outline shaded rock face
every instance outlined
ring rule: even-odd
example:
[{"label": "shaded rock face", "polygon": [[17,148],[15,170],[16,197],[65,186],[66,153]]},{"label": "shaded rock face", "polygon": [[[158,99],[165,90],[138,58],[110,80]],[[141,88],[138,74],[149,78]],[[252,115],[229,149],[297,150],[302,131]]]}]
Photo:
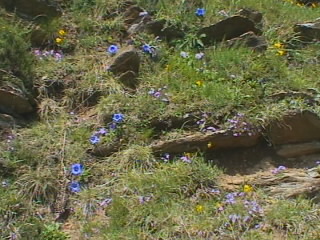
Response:
[{"label": "shaded rock face", "polygon": [[230,46],[238,46],[236,45],[244,46],[248,47],[258,52],[262,52],[266,50],[268,46],[266,40],[263,36],[258,36],[254,33],[253,32],[249,32],[244,34],[243,34],[238,37],[227,41],[227,44]]},{"label": "shaded rock face", "polygon": [[124,22],[127,24],[132,24],[141,20],[142,18],[142,16],[140,16],[140,13],[145,11],[140,7],[138,6],[130,6],[124,13]]},{"label": "shaded rock face", "polygon": [[156,20],[146,23],[145,27],[144,27],[147,32],[154,35],[167,40],[170,41],[174,39],[183,38],[185,35],[184,31],[180,29],[177,25],[171,25],[164,19],[160,19],[162,20]]},{"label": "shaded rock face", "polygon": [[305,41],[320,40],[320,19],[317,19],[315,22],[305,23],[300,24],[296,24],[294,27],[294,32],[299,36],[301,40]]},{"label": "shaded rock face", "polygon": [[13,127],[15,125],[15,121],[12,116],[5,114],[0,114],[0,129]]},{"label": "shaded rock face", "polygon": [[120,51],[120,53],[113,58],[111,64],[110,62],[108,70],[116,75],[123,84],[131,88],[135,88],[138,83],[136,78],[139,74],[140,64],[140,57],[137,51],[131,46],[130,46]]},{"label": "shaded rock face", "polygon": [[241,9],[238,13],[239,15],[247,18],[254,22],[256,24],[260,24],[262,20],[263,14],[255,10],[249,9]]},{"label": "shaded rock face", "polygon": [[316,114],[306,111],[299,114],[298,113],[291,115],[285,116],[281,121],[272,123],[267,130],[267,135],[272,143],[276,145],[281,144],[294,143],[298,143],[312,141],[320,139],[320,118]]},{"label": "shaded rock face", "polygon": [[223,20],[217,23],[207,27],[200,29],[197,35],[201,38],[203,43],[206,45],[212,44],[218,42],[225,40],[229,40],[238,37],[243,34],[248,32],[252,32],[260,36],[261,31],[255,27],[255,23],[246,17],[236,15],[229,18]]},{"label": "shaded rock face", "polygon": [[38,16],[43,16],[43,15],[49,18],[60,16],[61,14],[57,6],[56,1],[52,0],[0,0],[0,6],[1,6],[5,8],[9,11],[14,11],[23,18],[32,19],[36,18]]},{"label": "shaded rock face", "polygon": [[0,89],[0,112],[9,113],[7,114],[16,115],[20,115],[32,112],[34,111],[34,108],[27,97],[21,92],[17,91],[12,91],[8,90]]}]

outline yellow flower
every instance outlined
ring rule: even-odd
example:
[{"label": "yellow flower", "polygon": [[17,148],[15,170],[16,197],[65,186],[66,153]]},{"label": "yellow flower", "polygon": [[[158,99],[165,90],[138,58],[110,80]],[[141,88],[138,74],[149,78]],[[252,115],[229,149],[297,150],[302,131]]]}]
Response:
[{"label": "yellow flower", "polygon": [[278,42],[277,44],[276,42],[273,46],[276,48],[282,48],[283,46],[283,44]]},{"label": "yellow flower", "polygon": [[208,148],[210,148],[214,147],[214,144],[212,142],[208,142],[207,145]]},{"label": "yellow flower", "polygon": [[283,56],[287,53],[283,50],[278,50],[277,53],[277,55],[282,56]]},{"label": "yellow flower", "polygon": [[62,36],[66,35],[66,34],[65,30],[62,29],[58,31],[59,35]]},{"label": "yellow flower", "polygon": [[55,42],[58,44],[62,43],[63,39],[58,37],[58,38],[55,39]]},{"label": "yellow flower", "polygon": [[305,6],[303,4],[297,3],[296,5],[300,7]]},{"label": "yellow flower", "polygon": [[196,154],[194,153],[185,153],[184,155],[189,158],[191,158]]},{"label": "yellow flower", "polygon": [[167,64],[165,67],[165,70],[168,72],[172,70],[172,67],[171,66]]},{"label": "yellow flower", "polygon": [[204,211],[204,207],[201,205],[197,205],[196,208],[195,208],[198,213],[202,213]]},{"label": "yellow flower", "polygon": [[195,84],[200,87],[201,86],[203,85],[203,81],[199,80],[198,81],[197,80]]},{"label": "yellow flower", "polygon": [[245,193],[248,193],[253,191],[253,187],[250,185],[244,185],[243,190]]},{"label": "yellow flower", "polygon": [[316,3],[312,3],[311,5],[314,9],[315,7],[316,9],[317,5]]}]

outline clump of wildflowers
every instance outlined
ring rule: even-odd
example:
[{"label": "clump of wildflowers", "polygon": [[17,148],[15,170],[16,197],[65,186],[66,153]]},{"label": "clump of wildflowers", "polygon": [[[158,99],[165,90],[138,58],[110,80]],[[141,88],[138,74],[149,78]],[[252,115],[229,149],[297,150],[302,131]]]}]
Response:
[{"label": "clump of wildflowers", "polygon": [[256,129],[247,122],[246,122],[244,114],[240,113],[239,112],[236,116],[231,119],[228,119],[228,129],[232,131],[234,136],[236,137],[245,135],[252,136],[256,134]]},{"label": "clump of wildflowers", "polygon": [[108,129],[104,128],[105,127],[100,128],[91,136],[89,140],[93,145],[97,144],[101,141],[101,137],[105,136],[114,131],[117,129],[118,124],[122,123],[124,120],[124,114],[120,113],[114,113],[112,117],[112,122],[108,124]]},{"label": "clump of wildflowers", "polygon": [[33,52],[34,55],[41,60],[50,59],[48,58],[53,58],[57,61],[61,61],[63,58],[63,53],[60,51],[48,50],[50,51],[44,50],[46,51],[42,51],[39,49],[35,49]]},{"label": "clump of wildflowers", "polygon": [[[199,119],[196,123],[199,127],[200,131],[205,132],[213,132],[217,131],[217,128],[216,128],[212,126],[208,126],[207,122],[208,122],[209,115],[207,113],[203,113],[200,120]],[[214,145],[208,143],[208,148],[210,148]]]}]

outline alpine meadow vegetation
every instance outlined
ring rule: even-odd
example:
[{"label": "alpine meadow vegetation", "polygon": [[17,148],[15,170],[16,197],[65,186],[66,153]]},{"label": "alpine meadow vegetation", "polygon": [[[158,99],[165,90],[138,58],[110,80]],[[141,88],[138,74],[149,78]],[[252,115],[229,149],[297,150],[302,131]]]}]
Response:
[{"label": "alpine meadow vegetation", "polygon": [[120,240],[259,240],[320,240],[320,80],[320,0],[135,0],[33,0],[25,5],[4,0],[0,0],[0,240]]}]

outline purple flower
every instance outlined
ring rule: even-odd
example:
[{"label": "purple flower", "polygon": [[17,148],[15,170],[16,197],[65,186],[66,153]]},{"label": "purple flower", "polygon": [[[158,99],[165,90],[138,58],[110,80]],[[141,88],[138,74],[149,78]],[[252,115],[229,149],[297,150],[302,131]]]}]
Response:
[{"label": "purple flower", "polygon": [[96,144],[100,142],[100,140],[99,136],[95,135],[94,135],[90,137],[90,140],[91,144]]},{"label": "purple flower", "polygon": [[117,45],[110,45],[107,51],[112,55],[115,55],[118,51],[119,49]]},{"label": "purple flower", "polygon": [[170,154],[168,153],[166,153],[162,156],[164,157],[161,157],[162,160],[166,162],[168,162],[170,159]]},{"label": "purple flower", "polygon": [[84,168],[82,164],[76,163],[77,164],[72,164],[71,168],[71,172],[72,174],[77,176],[82,174],[84,170]]},{"label": "purple flower", "polygon": [[144,11],[142,12],[140,12],[139,14],[140,18],[142,16],[147,16],[148,14],[148,12]]},{"label": "purple flower", "polygon": [[112,198],[107,198],[103,200],[100,204],[101,207],[106,207],[111,204],[112,200]]},{"label": "purple flower", "polygon": [[113,121],[117,123],[121,123],[123,121],[124,117],[124,115],[120,113],[116,113],[118,114],[114,114],[112,120],[113,118]]},{"label": "purple flower", "polygon": [[190,163],[191,163],[191,159],[190,158],[186,156],[182,156],[180,159],[183,161],[181,162]]},{"label": "purple flower", "polygon": [[220,194],[220,190],[218,189],[213,189],[209,192],[211,193],[219,195]]},{"label": "purple flower", "polygon": [[101,135],[106,135],[108,131],[106,131],[108,130],[104,128],[100,128],[97,133]]},{"label": "purple flower", "polygon": [[153,95],[155,98],[159,98],[161,96],[161,92],[158,91],[153,94]]},{"label": "purple flower", "polygon": [[117,128],[117,124],[114,122],[113,122],[109,124],[109,128],[111,131],[116,129]]},{"label": "purple flower", "polygon": [[195,14],[197,15],[195,16],[202,17],[205,15],[206,11],[204,8],[197,8]]},{"label": "purple flower", "polygon": [[229,220],[233,223],[234,223],[240,220],[241,218],[241,216],[236,214],[232,214],[230,215],[229,216]]},{"label": "purple flower", "polygon": [[279,173],[287,169],[285,166],[279,166],[279,167],[272,170],[272,173],[275,174]]},{"label": "purple flower", "polygon": [[140,204],[143,204],[151,200],[153,198],[150,196],[139,196],[138,199]]},{"label": "purple flower", "polygon": [[320,161],[318,161],[314,162],[318,165],[320,165]]},{"label": "purple flower", "polygon": [[71,192],[80,192],[81,188],[80,190],[81,187],[79,183],[80,182],[74,181],[70,183],[69,188]]}]

